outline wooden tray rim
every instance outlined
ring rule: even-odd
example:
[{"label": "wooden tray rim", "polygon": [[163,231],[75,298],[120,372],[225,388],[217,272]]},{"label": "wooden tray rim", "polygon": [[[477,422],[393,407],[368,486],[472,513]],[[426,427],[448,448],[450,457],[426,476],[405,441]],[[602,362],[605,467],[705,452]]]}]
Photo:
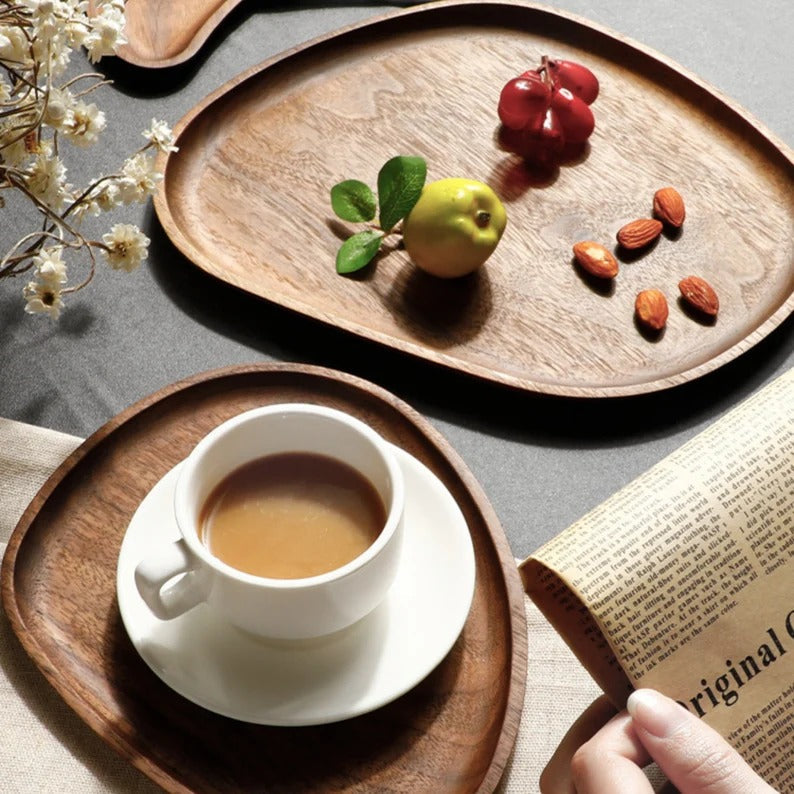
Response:
[{"label": "wooden tray rim", "polygon": [[363,390],[403,415],[452,468],[479,511],[499,562],[506,598],[505,608],[510,620],[511,654],[510,676],[507,685],[507,702],[500,732],[489,766],[478,789],[481,793],[495,789],[502,777],[514,747],[524,703],[527,663],[527,629],[524,603],[525,595],[516,562],[495,512],[480,485],[453,447],[420,413],[387,390],[360,377],[319,366],[280,362],[237,365],[209,370],[177,381],[136,402],[118,414],[92,434],[64,460],[41,487],[20,518],[9,540],[0,570],[0,597],[13,631],[25,651],[49,683],[76,714],[101,738],[125,759],[159,785],[164,787],[177,781],[129,744],[66,680],[59,676],[48,655],[39,643],[35,632],[28,629],[18,605],[14,582],[18,554],[39,512],[70,472],[93,450],[101,445],[126,423],[153,406],[185,390],[216,380],[255,374],[277,373],[328,380],[356,390]]},{"label": "wooden tray rim", "polygon": [[[211,105],[225,95],[234,91],[243,83],[278,64],[369,27],[377,28],[407,17],[433,16],[457,7],[476,6],[493,6],[495,18],[501,8],[518,8],[590,30],[619,46],[635,50],[665,69],[671,71],[714,99],[778,154],[794,170],[794,150],[739,104],[712,85],[670,58],[643,44],[583,17],[526,0],[436,0],[390,12],[343,27],[295,46],[248,68],[210,93],[183,116],[173,128],[176,140]],[[259,299],[271,302],[304,316],[457,372],[465,372],[479,378],[532,393],[581,398],[624,397],[666,390],[706,375],[738,357],[764,339],[794,312],[794,289],[774,312],[735,343],[710,359],[687,370],[655,379],[610,386],[569,385],[546,382],[495,370],[468,361],[462,368],[457,359],[417,343],[407,342],[372,329],[363,329],[357,323],[316,310],[288,297],[275,300],[258,295]],[[184,233],[171,212],[167,194],[169,152],[158,155],[158,167],[165,176],[154,196],[155,211],[167,235],[180,252],[195,265],[214,278],[219,278],[213,268],[206,265],[204,256]]]}]

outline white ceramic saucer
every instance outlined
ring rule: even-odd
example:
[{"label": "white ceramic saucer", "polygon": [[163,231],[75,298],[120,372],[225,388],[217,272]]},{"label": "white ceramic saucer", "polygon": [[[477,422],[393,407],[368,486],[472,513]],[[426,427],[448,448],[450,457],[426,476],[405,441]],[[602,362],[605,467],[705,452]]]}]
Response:
[{"label": "white ceramic saucer", "polygon": [[139,596],[134,581],[135,565],[158,544],[174,541],[180,536],[173,517],[172,498],[179,465],[163,477],[147,495],[132,518],[121,547],[117,572],[117,594],[122,620],[135,648],[153,671],[170,687],[190,701],[217,713],[247,722],[281,726],[293,726],[329,723],[369,712],[399,697],[424,679],[448,653],[464,626],[474,594],[475,560],[469,531],[459,507],[439,479],[419,461],[397,447],[393,447],[405,476],[407,502],[403,556],[397,577],[385,601],[357,624],[328,637],[302,641],[265,640],[245,633],[226,623],[213,609],[203,604],[169,622],[155,618]]}]

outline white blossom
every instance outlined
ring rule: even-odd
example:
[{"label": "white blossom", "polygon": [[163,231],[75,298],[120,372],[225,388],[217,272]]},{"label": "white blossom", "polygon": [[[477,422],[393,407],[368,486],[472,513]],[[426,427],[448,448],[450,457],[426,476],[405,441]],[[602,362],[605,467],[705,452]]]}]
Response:
[{"label": "white blossom", "polygon": [[89,104],[79,99],[72,107],[64,129],[64,135],[74,144],[78,146],[91,146],[98,140],[99,135],[106,126],[106,116],[94,103]]},{"label": "white blossom", "polygon": [[65,4],[67,11],[67,15],[63,27],[63,32],[68,46],[73,49],[83,46],[89,31],[89,26],[87,18],[88,3],[81,0],[67,0]]},{"label": "white blossom", "polygon": [[110,267],[114,269],[121,269],[129,273],[139,266],[146,257],[150,240],[133,224],[115,224],[110,231],[103,236],[103,241],[107,248],[104,253]]},{"label": "white blossom", "polygon": [[50,247],[41,250],[33,259],[33,263],[36,268],[37,280],[42,283],[53,285],[61,285],[65,284],[67,279],[66,266],[62,259],[63,249],[60,247]]},{"label": "white blossom", "polygon": [[63,308],[63,303],[60,289],[48,285],[35,282],[29,282],[22,291],[26,301],[25,311],[30,314],[36,314],[45,313],[54,319],[58,318]]},{"label": "white blossom", "polygon": [[103,212],[107,212],[117,207],[122,203],[119,194],[119,189],[115,181],[111,180],[106,180],[91,192],[75,209],[74,214],[78,217],[82,217],[86,215],[97,216]]},{"label": "white blossom", "polygon": [[105,3],[99,6],[97,14],[89,20],[90,30],[83,43],[88,52],[90,61],[94,63],[106,55],[112,55],[116,52],[117,48],[126,42],[123,32],[125,22],[123,8],[114,3]]},{"label": "white blossom", "polygon": [[43,203],[60,210],[67,200],[71,197],[70,188],[65,182],[66,168],[59,156],[53,154],[48,146],[44,146],[39,153],[35,156],[25,172],[27,189]]},{"label": "white blossom", "polygon": [[23,295],[26,301],[25,311],[31,314],[47,314],[54,319],[58,318],[63,307],[62,296],[62,288],[67,279],[66,265],[62,260],[62,249],[58,247],[52,247],[43,250],[33,258],[33,262],[36,267],[35,280],[28,283],[23,290]]},{"label": "white blossom", "polygon": [[173,145],[174,139],[173,133],[170,127],[166,122],[157,120],[153,118],[150,127],[141,134],[160,151],[165,153],[178,151],[178,147]]},{"label": "white blossom", "polygon": [[126,160],[122,168],[122,175],[118,183],[119,197],[124,204],[143,201],[148,196],[153,194],[157,188],[157,184],[162,178],[162,174],[156,169],[155,158],[147,152],[139,152]]},{"label": "white blossom", "polygon": [[68,47],[75,49],[84,46],[86,40],[89,32],[89,28],[84,21],[75,18],[66,22],[64,28],[64,36]]},{"label": "white blossom", "polygon": [[74,103],[74,99],[71,93],[68,89],[64,89],[52,88],[48,95],[42,118],[43,123],[55,129],[61,130],[67,127],[73,120],[72,108]]},{"label": "white blossom", "polygon": [[48,40],[57,33],[59,26],[59,22],[57,12],[60,11],[60,3],[55,0],[18,0],[20,5],[28,9],[33,25],[34,38]]},{"label": "white blossom", "polygon": [[31,47],[23,29],[17,25],[0,25],[0,59],[17,68],[28,68],[32,65],[31,56]]},{"label": "white blossom", "polygon": [[40,61],[42,69],[42,75],[48,74],[52,77],[58,77],[65,72],[70,62],[71,51],[63,31],[59,30],[57,34],[48,39],[39,36],[33,43],[34,56]]}]

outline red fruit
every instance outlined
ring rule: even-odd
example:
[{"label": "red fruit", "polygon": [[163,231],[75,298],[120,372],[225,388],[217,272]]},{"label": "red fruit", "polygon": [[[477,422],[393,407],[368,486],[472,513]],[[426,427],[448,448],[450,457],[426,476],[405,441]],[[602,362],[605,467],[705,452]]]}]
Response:
[{"label": "red fruit", "polygon": [[551,100],[551,90],[535,72],[536,78],[520,77],[510,80],[503,88],[500,95],[498,110],[499,117],[504,125],[512,129],[526,129],[540,125]]},{"label": "red fruit", "polygon": [[514,130],[504,127],[500,134],[500,144],[507,150],[519,155],[532,164],[548,167],[557,163],[565,147],[565,142],[559,120],[555,113],[549,108],[546,112],[542,125],[534,129],[522,130]]},{"label": "red fruit", "polygon": [[556,159],[563,151],[566,141],[560,117],[552,108],[549,108],[546,113],[542,127],[536,134],[538,139],[538,150],[537,154],[539,161],[543,162]]},{"label": "red fruit", "polygon": [[556,60],[543,56],[539,67],[526,71],[506,84],[501,91],[498,111],[502,124],[499,133],[500,148],[516,153],[534,165],[549,166],[580,155],[587,140],[594,130],[595,120],[589,105],[597,97],[599,90],[598,80],[589,69],[572,61]]},{"label": "red fruit", "polygon": [[595,120],[591,109],[582,99],[574,95],[568,88],[561,88],[553,92],[551,107],[557,115],[562,128],[565,141],[572,144],[582,143],[588,139],[594,130]]},{"label": "red fruit", "polygon": [[593,103],[599,94],[599,82],[595,75],[586,67],[575,62],[564,60],[552,60],[549,64],[555,80],[562,88],[566,88],[574,95],[589,105]]}]

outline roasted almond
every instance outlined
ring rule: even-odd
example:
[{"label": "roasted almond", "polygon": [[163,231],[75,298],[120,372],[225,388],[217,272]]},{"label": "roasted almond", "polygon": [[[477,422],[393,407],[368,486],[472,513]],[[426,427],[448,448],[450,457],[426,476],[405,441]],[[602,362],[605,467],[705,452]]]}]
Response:
[{"label": "roasted almond", "polygon": [[689,305],[701,312],[712,317],[717,315],[719,308],[719,300],[715,291],[708,282],[697,276],[691,275],[686,277],[679,282],[679,289],[682,297]]},{"label": "roasted almond", "polygon": [[649,328],[655,331],[659,331],[665,326],[668,316],[668,305],[664,294],[659,289],[647,289],[638,293],[635,300],[635,309],[636,315],[640,323]]},{"label": "roasted almond", "polygon": [[591,241],[582,241],[573,245],[573,252],[576,260],[581,267],[589,273],[600,278],[612,278],[618,274],[618,263],[613,254],[601,244]]},{"label": "roasted almond", "polygon": [[678,228],[683,224],[686,215],[684,202],[682,197],[676,189],[672,187],[665,187],[656,191],[653,200],[653,210],[656,217],[666,224]]},{"label": "roasted almond", "polygon": [[659,236],[662,230],[663,226],[662,222],[656,219],[650,218],[642,218],[633,221],[623,226],[617,233],[617,239],[620,245],[627,249],[638,249],[647,246]]}]

